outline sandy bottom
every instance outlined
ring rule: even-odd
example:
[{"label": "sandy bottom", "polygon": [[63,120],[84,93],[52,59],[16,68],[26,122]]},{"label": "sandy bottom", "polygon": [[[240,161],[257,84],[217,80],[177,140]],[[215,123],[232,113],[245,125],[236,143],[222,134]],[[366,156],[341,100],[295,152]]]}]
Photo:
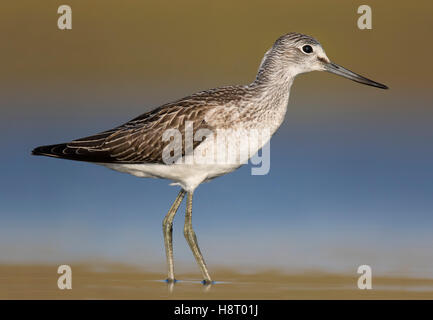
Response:
[{"label": "sandy bottom", "polygon": [[220,280],[210,287],[204,287],[199,281],[197,274],[178,274],[177,278],[182,279],[171,288],[163,280],[164,272],[158,273],[147,272],[127,266],[113,265],[98,267],[87,265],[72,265],[72,290],[60,290],[57,286],[58,275],[57,266],[25,265],[0,265],[0,299],[433,299],[433,279],[408,278],[400,277],[373,277],[373,290],[358,290],[357,285],[357,275],[352,276],[337,274],[316,273],[312,272],[301,274],[286,274],[276,271],[265,271],[252,274],[242,274],[229,270],[222,269],[213,271],[214,278]]}]

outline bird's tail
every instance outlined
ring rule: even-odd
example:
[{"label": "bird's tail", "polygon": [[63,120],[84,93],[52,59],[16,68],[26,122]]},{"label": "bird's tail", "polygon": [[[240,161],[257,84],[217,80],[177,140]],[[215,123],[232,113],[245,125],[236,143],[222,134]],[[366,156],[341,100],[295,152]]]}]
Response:
[{"label": "bird's tail", "polygon": [[32,155],[45,156],[79,161],[94,162],[101,163],[108,162],[112,162],[110,154],[105,150],[94,150],[85,148],[75,147],[70,147],[68,142],[59,144],[40,146],[36,148],[32,151]]},{"label": "bird's tail", "polygon": [[67,153],[65,153],[65,150],[67,150],[67,144],[65,143],[61,143],[63,144],[48,145],[36,147],[36,148],[32,150],[32,155],[45,156],[60,158],[65,158],[67,157]]}]

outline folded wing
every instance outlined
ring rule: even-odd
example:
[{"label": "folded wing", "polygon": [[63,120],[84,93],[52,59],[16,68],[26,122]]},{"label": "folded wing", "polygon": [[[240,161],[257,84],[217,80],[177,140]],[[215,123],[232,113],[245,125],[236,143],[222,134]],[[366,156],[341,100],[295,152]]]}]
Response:
[{"label": "folded wing", "polygon": [[[193,133],[202,128],[213,129],[205,122],[205,117],[210,105],[193,103],[189,100],[165,105],[142,115],[116,128],[83,138],[60,144],[36,147],[31,154],[81,161],[105,163],[163,163],[162,154],[164,147],[171,141],[163,141],[163,134],[166,129],[177,129],[182,136],[182,156],[185,156],[185,126],[187,121],[191,121],[193,128]],[[194,148],[203,141],[194,141],[193,146]]]}]

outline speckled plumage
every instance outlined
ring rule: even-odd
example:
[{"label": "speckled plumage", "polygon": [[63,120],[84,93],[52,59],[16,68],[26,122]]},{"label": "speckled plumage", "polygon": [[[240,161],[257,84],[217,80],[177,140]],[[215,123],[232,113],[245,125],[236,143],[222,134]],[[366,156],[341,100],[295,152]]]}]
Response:
[{"label": "speckled plumage", "polygon": [[[245,124],[266,120],[266,113],[262,106],[262,101],[259,96],[260,92],[251,86],[228,86],[197,93],[174,102],[166,104],[113,129],[91,136],[74,140],[68,143],[40,147],[36,149],[34,153],[74,160],[102,163],[162,163],[162,150],[169,142],[163,142],[162,135],[165,130],[173,128],[177,129],[183,134],[186,121],[193,121],[194,132],[200,129],[206,128],[211,130],[236,128]],[[200,141],[194,141],[194,148],[199,145]],[[266,95],[261,99],[265,100]]]},{"label": "speckled plumage", "polygon": [[[305,41],[309,43],[318,43],[312,38],[294,32],[278,39],[272,48],[266,54],[260,66],[257,77],[253,83],[243,86],[228,86],[199,92],[173,102],[161,106],[113,129],[91,136],[74,140],[68,143],[39,147],[34,150],[34,154],[43,155],[74,160],[101,163],[122,163],[126,164],[151,163],[163,163],[162,156],[162,150],[169,143],[163,141],[162,135],[165,130],[176,127],[183,134],[186,121],[193,121],[194,131],[204,128],[212,130],[217,129],[265,127],[273,129],[281,123],[281,118],[284,114],[283,108],[287,105],[290,86],[293,80],[286,76],[284,68],[279,68],[278,61],[284,54],[282,47],[287,41]],[[194,149],[202,142],[194,141]]]}]

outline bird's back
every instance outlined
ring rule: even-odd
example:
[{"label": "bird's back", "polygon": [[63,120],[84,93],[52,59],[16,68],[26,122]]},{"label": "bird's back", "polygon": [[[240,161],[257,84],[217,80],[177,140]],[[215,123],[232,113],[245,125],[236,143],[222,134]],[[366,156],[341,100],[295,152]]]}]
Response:
[{"label": "bird's back", "polygon": [[[215,129],[215,122],[210,126],[209,121],[209,114],[216,116],[224,112],[224,107],[228,105],[236,105],[250,93],[246,86],[229,86],[200,92],[161,106],[149,112],[143,114],[115,128],[90,136],[64,143],[37,147],[32,151],[32,155],[39,155],[81,161],[100,163],[163,163],[162,153],[164,148],[170,141],[163,141],[163,135],[166,130],[177,129],[182,135],[182,156],[185,156],[185,126],[188,121],[192,124],[194,132],[201,129]],[[193,148],[197,147],[202,141],[193,141]]]}]

